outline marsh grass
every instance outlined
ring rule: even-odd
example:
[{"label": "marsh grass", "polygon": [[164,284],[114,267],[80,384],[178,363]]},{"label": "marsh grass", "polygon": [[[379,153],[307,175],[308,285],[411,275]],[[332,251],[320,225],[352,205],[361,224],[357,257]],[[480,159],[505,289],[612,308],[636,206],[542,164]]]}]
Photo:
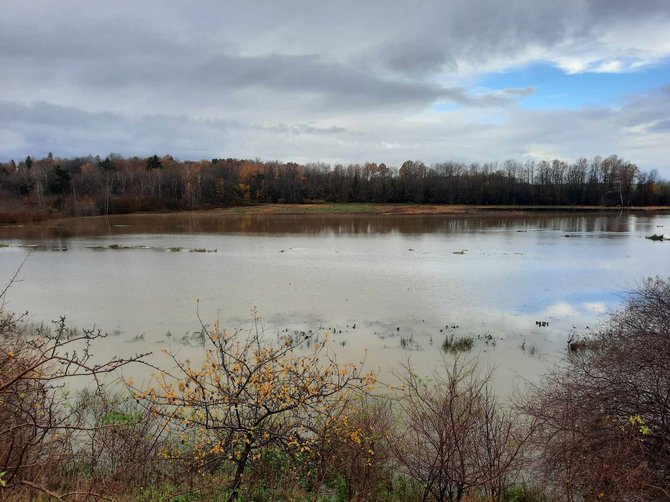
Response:
[{"label": "marsh grass", "polygon": [[532,357],[538,357],[538,359],[541,355],[540,351],[535,343],[529,344],[528,345],[526,341],[525,338],[520,346],[520,347],[524,353]]},{"label": "marsh grass", "polygon": [[101,249],[120,250],[151,249],[151,246],[141,245],[127,246],[114,243],[107,246],[90,246],[89,249]]},{"label": "marsh grass", "polygon": [[663,234],[652,234],[651,236],[648,236],[645,238],[653,241],[662,241],[666,240]]},{"label": "marsh grass", "polygon": [[442,351],[450,353],[454,353],[470,351],[473,347],[474,341],[473,337],[465,336],[459,337],[455,337],[453,334],[446,337],[442,345]]},{"label": "marsh grass", "polygon": [[408,336],[400,335],[400,345],[402,349],[411,350],[418,350],[421,348],[419,344],[415,339],[413,333]]}]

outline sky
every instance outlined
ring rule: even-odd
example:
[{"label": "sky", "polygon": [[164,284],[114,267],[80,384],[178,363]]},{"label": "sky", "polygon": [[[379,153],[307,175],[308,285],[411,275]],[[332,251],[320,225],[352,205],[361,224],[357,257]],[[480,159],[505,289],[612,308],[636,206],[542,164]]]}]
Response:
[{"label": "sky", "polygon": [[142,156],[170,154],[182,161],[230,157],[303,162],[351,163],[380,162],[399,167],[405,160],[476,162],[588,157],[615,154],[635,163],[643,170],[657,169],[662,177],[670,176],[670,0],[517,0],[327,1],[313,0],[199,1],[3,0],[0,21],[0,161],[52,154],[59,157],[117,154]]}]

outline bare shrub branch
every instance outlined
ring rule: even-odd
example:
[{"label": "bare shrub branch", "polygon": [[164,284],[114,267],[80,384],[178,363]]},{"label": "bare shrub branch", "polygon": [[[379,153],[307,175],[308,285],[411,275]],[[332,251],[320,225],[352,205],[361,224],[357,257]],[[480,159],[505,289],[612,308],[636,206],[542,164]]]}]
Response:
[{"label": "bare shrub branch", "polygon": [[571,353],[563,367],[557,370],[527,398],[525,410],[540,422],[537,440],[538,469],[545,482],[562,499],[570,501],[584,497],[611,500],[670,500],[670,281],[657,278],[647,280],[638,291],[631,293],[624,307],[612,315],[603,329],[588,340],[587,349]]},{"label": "bare shrub branch", "polygon": [[484,373],[473,363],[465,363],[457,356],[451,365],[445,364],[444,371],[429,379],[419,377],[408,364],[402,377],[404,389],[397,400],[402,419],[394,450],[396,457],[408,475],[420,482],[424,488],[424,499],[430,496],[439,501],[460,501],[467,494],[484,494],[491,500],[502,500],[505,490],[512,482],[518,468],[523,446],[529,438],[530,430],[499,404],[489,387],[491,372]]}]

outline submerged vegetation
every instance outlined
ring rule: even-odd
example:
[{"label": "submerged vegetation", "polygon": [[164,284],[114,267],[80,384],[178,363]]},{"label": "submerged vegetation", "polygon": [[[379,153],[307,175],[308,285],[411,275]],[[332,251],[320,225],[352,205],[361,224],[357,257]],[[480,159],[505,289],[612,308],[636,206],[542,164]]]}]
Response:
[{"label": "submerged vegetation", "polygon": [[[445,364],[426,376],[408,363],[398,376],[400,385],[384,386],[363,365],[338,363],[326,337],[308,332],[268,338],[257,321],[246,331],[229,332],[218,325],[199,331],[204,359],[198,363],[167,351],[174,364],[158,370],[151,382],[137,383],[128,378],[122,386],[103,385],[105,375],[132,364],[146,364],[142,354],[129,359],[94,360],[91,354],[102,333],[70,329],[62,319],[50,329],[26,323],[22,318],[0,309],[0,498],[8,500],[267,500],[488,501],[670,500],[670,411],[666,403],[670,386],[670,280],[649,279],[598,333],[570,341],[578,345],[542,383],[530,389],[514,406],[501,403],[490,390],[491,374],[454,352],[472,348],[473,338],[447,336]],[[90,378],[91,385],[81,392],[66,391],[74,377]]]},{"label": "submerged vegetation", "polygon": [[456,338],[453,334],[446,337],[442,345],[443,351],[451,353],[464,352],[469,351],[473,348],[474,337],[464,336]]},{"label": "submerged vegetation", "polygon": [[105,158],[95,157],[57,158],[50,154],[47,158],[12,161],[0,165],[0,224],[41,220],[53,215],[78,215],[117,214],[184,209],[196,209],[247,204],[293,204],[333,202],[348,204],[327,209],[316,206],[314,211],[358,212],[371,210],[371,203],[565,206],[628,206],[670,205],[670,184],[660,179],[655,171],[643,172],[633,163],[612,155],[605,158],[579,159],[571,163],[559,160],[494,162],[466,164],[450,161],[427,165],[420,161],[409,160],[396,167],[374,162],[332,166],[321,163],[264,162],[232,158],[195,161],[181,161],[170,156],[142,158],[112,154]]}]

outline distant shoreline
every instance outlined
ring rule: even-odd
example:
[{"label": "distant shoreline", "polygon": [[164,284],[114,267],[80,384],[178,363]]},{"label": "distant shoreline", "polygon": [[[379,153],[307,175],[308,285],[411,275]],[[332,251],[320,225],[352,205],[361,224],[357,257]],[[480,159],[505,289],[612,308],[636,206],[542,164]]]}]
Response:
[{"label": "distant shoreline", "polygon": [[553,212],[558,213],[601,212],[605,213],[622,212],[640,212],[645,213],[670,211],[670,206],[634,206],[630,207],[596,206],[569,206],[559,205],[551,206],[501,205],[460,205],[438,204],[384,203],[320,203],[286,204],[267,203],[205,209],[120,213],[106,215],[82,216],[70,216],[58,213],[42,214],[37,218],[17,218],[13,222],[11,217],[0,221],[0,226],[7,227],[22,225],[38,224],[48,221],[109,217],[120,218],[125,216],[196,215],[218,216],[227,218],[241,216],[398,216],[466,216],[471,215],[481,216],[501,214],[518,215]]},{"label": "distant shoreline", "polygon": [[203,210],[170,212],[165,214],[212,213],[219,213],[223,215],[253,214],[262,215],[345,215],[349,214],[368,215],[388,215],[392,216],[405,215],[482,215],[492,213],[516,213],[520,214],[538,212],[593,212],[604,211],[609,212],[632,211],[650,212],[663,211],[670,211],[670,206],[618,207],[594,206],[536,206],[514,205],[453,205],[449,204],[371,203],[307,203],[303,204],[262,204],[225,208],[220,208]]}]

